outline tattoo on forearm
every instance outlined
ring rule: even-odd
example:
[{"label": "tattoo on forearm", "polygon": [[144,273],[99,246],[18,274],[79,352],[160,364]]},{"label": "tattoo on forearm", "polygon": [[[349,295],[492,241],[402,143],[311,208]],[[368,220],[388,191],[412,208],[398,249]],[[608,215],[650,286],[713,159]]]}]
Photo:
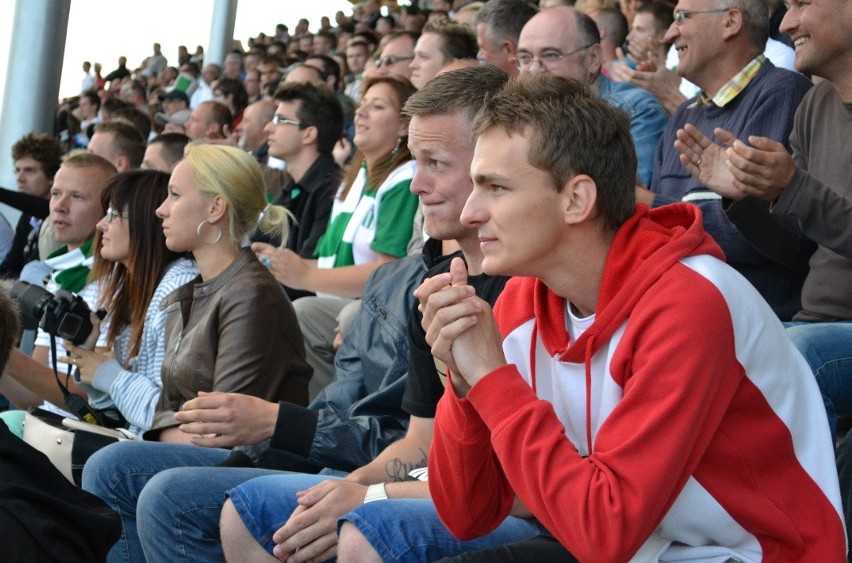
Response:
[{"label": "tattoo on forearm", "polygon": [[421,456],[420,461],[412,462],[399,458],[395,458],[387,462],[386,467],[386,472],[390,482],[400,482],[408,480],[408,474],[411,470],[427,466],[427,454],[423,449],[419,449]]}]

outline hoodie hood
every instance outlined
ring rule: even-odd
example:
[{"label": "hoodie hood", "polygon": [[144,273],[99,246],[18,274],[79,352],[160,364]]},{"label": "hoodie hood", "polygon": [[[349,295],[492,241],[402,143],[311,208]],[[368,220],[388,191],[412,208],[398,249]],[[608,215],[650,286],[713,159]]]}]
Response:
[{"label": "hoodie hood", "polygon": [[631,217],[618,229],[606,258],[594,322],[575,343],[570,343],[565,320],[565,299],[555,294],[540,279],[532,280],[535,316],[539,320],[551,320],[537,326],[537,330],[549,354],[567,362],[584,362],[598,350],[626,320],[637,303],[650,287],[678,261],[690,256],[707,254],[725,260],[720,246],[703,230],[702,216],[698,207],[684,202],[650,209],[640,203]]}]

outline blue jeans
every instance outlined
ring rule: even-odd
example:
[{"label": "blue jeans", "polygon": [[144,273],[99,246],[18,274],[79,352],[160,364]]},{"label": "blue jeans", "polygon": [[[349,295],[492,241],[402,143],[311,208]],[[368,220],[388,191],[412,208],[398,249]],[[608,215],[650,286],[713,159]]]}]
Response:
[{"label": "blue jeans", "polygon": [[[346,515],[338,522],[349,521],[356,525],[385,561],[430,561],[466,552],[529,538],[546,533],[536,522],[512,517],[507,518],[497,529],[485,536],[466,542],[455,539],[442,524],[431,501],[424,499],[391,499],[365,504]],[[256,540],[270,553],[274,547],[271,537],[287,520],[297,505],[295,494],[328,478],[320,475],[282,474],[254,479],[237,487],[228,493],[238,513]]]},{"label": "blue jeans", "polygon": [[828,418],[833,443],[836,435],[838,415],[852,414],[852,321],[842,321],[830,323],[798,322],[785,323],[787,333],[796,347],[804,357],[814,373],[822,395]]},{"label": "blue jeans", "polygon": [[253,468],[211,467],[185,467],[166,470],[152,477],[139,496],[136,513],[138,535],[147,561],[190,562],[224,561],[219,531],[220,514],[228,490],[255,477],[281,473],[277,471]]},{"label": "blue jeans", "polygon": [[273,476],[262,477],[240,484],[227,493],[244,524],[258,543],[270,554],[275,545],[272,539],[273,534],[286,523],[292,513],[297,507],[296,494],[333,477],[322,475],[295,473],[279,473]]},{"label": "blue jeans", "polygon": [[[83,470],[82,488],[98,496],[120,515],[123,527],[122,536],[110,552],[108,562],[145,562],[145,558],[137,531],[137,503],[144,487],[154,475],[167,469],[179,467],[211,467],[226,458],[230,451],[222,449],[213,449],[190,445],[167,444],[152,442],[125,441],[113,444],[96,452],[87,462]],[[175,560],[171,557],[165,560]]]},{"label": "blue jeans", "polygon": [[343,517],[338,523],[338,529],[344,521],[351,522],[370,543],[384,562],[427,562],[527,539],[548,533],[537,521],[511,517],[506,518],[495,530],[488,534],[469,541],[458,540],[450,533],[440,520],[432,501],[427,499],[387,499],[364,504]]}]

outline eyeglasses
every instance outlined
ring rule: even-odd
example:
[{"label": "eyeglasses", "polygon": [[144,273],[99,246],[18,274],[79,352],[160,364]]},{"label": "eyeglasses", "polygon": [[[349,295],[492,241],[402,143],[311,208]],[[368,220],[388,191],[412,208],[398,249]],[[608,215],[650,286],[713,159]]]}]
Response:
[{"label": "eyeglasses", "polygon": [[282,124],[293,125],[302,128],[308,126],[300,121],[293,120],[281,115],[277,114],[273,116],[272,123],[275,125]]},{"label": "eyeglasses", "polygon": [[380,58],[375,61],[375,67],[380,68],[386,65],[392,65],[400,61],[413,60],[414,56],[403,57],[393,56],[388,56]]},{"label": "eyeglasses", "polygon": [[516,59],[519,70],[525,70],[531,67],[534,62],[538,62],[541,67],[549,67],[555,65],[565,57],[591,47],[595,43],[591,43],[565,53],[557,50],[550,50],[542,52],[538,57],[533,57],[531,54],[523,52],[517,54]]},{"label": "eyeglasses", "polygon": [[105,217],[108,223],[112,223],[114,219],[120,217],[125,219],[129,217],[129,212],[119,212],[111,207],[109,207],[106,212]]},{"label": "eyeglasses", "polygon": [[679,26],[682,25],[685,20],[691,18],[694,14],[717,13],[721,13],[726,12],[732,8],[716,8],[718,9],[698,10],[674,10],[673,14],[674,18],[674,23]]}]

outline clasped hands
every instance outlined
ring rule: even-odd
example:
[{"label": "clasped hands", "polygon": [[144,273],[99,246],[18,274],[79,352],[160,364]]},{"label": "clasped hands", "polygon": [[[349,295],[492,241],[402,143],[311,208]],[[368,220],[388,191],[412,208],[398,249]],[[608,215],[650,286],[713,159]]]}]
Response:
[{"label": "clasped hands", "polygon": [[750,196],[769,201],[777,200],[793,178],[796,167],[792,157],[783,144],[765,137],[749,136],[747,144],[739,140],[730,132],[720,128],[714,129],[714,135],[721,141],[722,145],[715,143],[690,123],[677,131],[674,147],[680,154],[680,162],[702,185],[724,197],[735,200]]},{"label": "clasped hands", "polygon": [[467,270],[463,260],[457,257],[452,260],[449,273],[440,274],[426,280],[415,290],[414,295],[420,302],[418,309],[423,315],[422,326],[434,357],[442,361],[452,372],[451,380],[458,396],[463,397],[470,388],[489,373],[507,363],[502,348],[502,338],[496,325],[490,305],[475,295],[475,289],[467,283]]}]

